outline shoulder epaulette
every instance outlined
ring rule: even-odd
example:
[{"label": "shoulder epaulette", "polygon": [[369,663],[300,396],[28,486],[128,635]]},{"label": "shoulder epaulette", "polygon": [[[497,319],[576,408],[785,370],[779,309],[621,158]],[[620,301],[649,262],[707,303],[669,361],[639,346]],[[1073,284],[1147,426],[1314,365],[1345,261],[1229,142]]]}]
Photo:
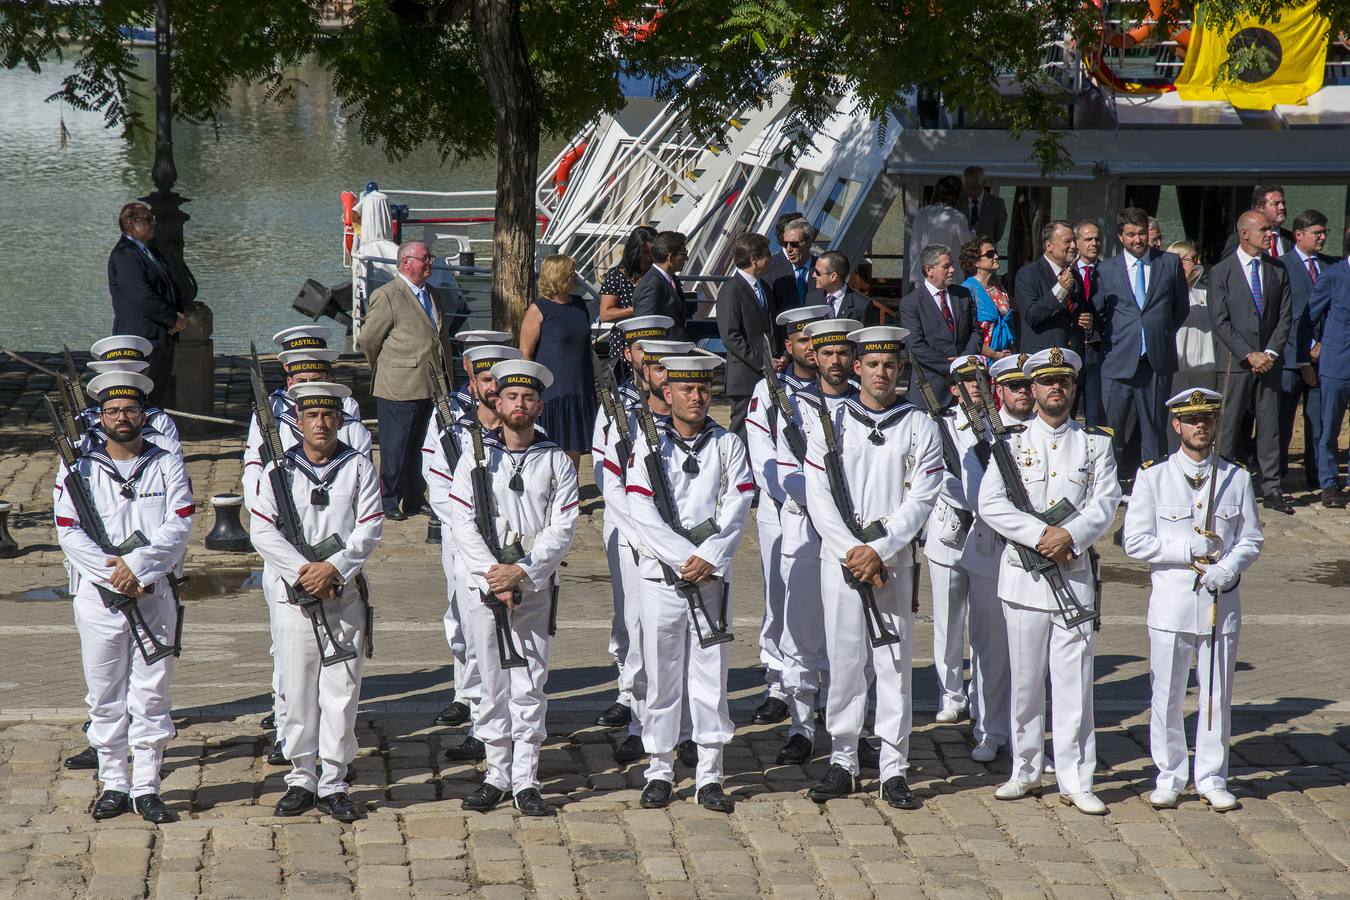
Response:
[{"label": "shoulder epaulette", "polygon": [[1005,425],[1004,428],[1006,432],[1013,433],[1021,433],[1025,431],[1027,425],[1018,423],[1020,424]]},{"label": "shoulder epaulette", "polygon": [[1089,426],[1085,426],[1083,430],[1089,434],[1095,434],[1114,438],[1114,430],[1106,426],[1094,425]]},{"label": "shoulder epaulette", "polygon": [[1229,463],[1245,471],[1247,470],[1247,466],[1238,460],[1230,457],[1221,455],[1220,458],[1224,461]]},{"label": "shoulder epaulette", "polygon": [[1158,463],[1166,460],[1166,456],[1160,459],[1148,460],[1141,463],[1139,468],[1142,470],[1146,469]]}]

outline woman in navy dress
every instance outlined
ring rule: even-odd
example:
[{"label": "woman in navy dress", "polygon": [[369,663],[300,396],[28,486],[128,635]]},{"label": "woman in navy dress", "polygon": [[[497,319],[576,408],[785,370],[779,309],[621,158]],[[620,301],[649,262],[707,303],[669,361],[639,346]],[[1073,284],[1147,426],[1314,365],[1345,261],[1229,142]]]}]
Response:
[{"label": "woman in navy dress", "polygon": [[555,380],[543,394],[544,407],[540,423],[554,442],[564,449],[576,466],[582,453],[588,451],[596,412],[590,318],[585,302],[570,293],[577,283],[574,259],[565,255],[553,255],[543,259],[539,279],[539,297],[527,311],[521,325],[520,349],[525,359],[532,359],[547,367]]}]

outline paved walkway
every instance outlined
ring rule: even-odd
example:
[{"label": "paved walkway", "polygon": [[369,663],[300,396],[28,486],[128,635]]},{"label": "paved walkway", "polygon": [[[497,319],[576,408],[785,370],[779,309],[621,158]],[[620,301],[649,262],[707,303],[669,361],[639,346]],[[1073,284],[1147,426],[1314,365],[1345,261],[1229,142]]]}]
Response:
[{"label": "paved walkway", "polygon": [[[10,524],[22,554],[0,568],[0,896],[380,896],[738,895],[887,897],[1216,895],[1313,897],[1350,893],[1350,728],[1348,553],[1350,516],[1308,505],[1267,525],[1267,551],[1243,584],[1246,609],[1238,677],[1232,775],[1244,809],[1221,817],[1189,795],[1176,812],[1154,812],[1144,801],[1154,774],[1147,754],[1146,574],[1105,543],[1106,614],[1097,654],[1098,789],[1111,814],[1094,820],[1060,806],[1050,779],[1044,800],[997,803],[992,788],[1007,776],[1006,756],[987,767],[970,761],[970,725],[936,726],[930,626],[921,620],[915,642],[916,732],[911,745],[912,781],[925,804],[919,812],[897,812],[868,795],[817,807],[803,791],[823,771],[827,740],[805,768],[774,765],[785,729],[747,725],[761,685],[756,644],[761,586],[753,528],[737,557],[731,684],[738,734],[727,750],[728,788],[741,802],[731,818],[703,812],[692,801],[691,773],[679,768],[681,801],[665,812],[637,808],[642,765],[619,768],[611,757],[616,734],[588,724],[613,697],[613,666],[605,656],[610,600],[599,540],[599,500],[587,477],[578,539],[563,578],[561,626],[555,643],[543,791],[560,813],[547,821],[519,819],[507,808],[485,816],[464,814],[458,801],[476,786],[481,773],[441,756],[464,730],[427,727],[449,698],[449,671],[439,618],[445,601],[437,551],[424,543],[426,519],[391,524],[370,570],[377,604],[376,657],[366,670],[355,782],[371,818],[350,828],[316,815],[278,821],[269,812],[282,790],[281,771],[265,766],[266,737],[256,727],[267,703],[270,666],[257,556],[207,553],[200,542],[212,524],[209,509],[198,512],[188,564],[187,626],[173,691],[181,731],[166,760],[165,799],[186,814],[181,823],[156,829],[129,816],[96,825],[87,814],[97,790],[92,774],[64,772],[59,760],[82,746],[83,694],[77,643],[50,521],[51,451],[32,416],[40,383],[0,365],[0,497],[17,505]],[[198,500],[238,487],[240,443],[227,432],[187,443],[186,454]],[[242,420],[235,366],[228,366],[220,410]]]}]

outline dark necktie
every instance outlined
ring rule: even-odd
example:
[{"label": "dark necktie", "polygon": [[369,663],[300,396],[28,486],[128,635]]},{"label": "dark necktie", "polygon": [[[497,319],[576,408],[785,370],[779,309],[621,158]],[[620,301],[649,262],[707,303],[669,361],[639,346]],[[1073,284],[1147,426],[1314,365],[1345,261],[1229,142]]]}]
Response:
[{"label": "dark necktie", "polygon": [[1249,266],[1249,282],[1254,301],[1255,308],[1259,317],[1263,312],[1264,302],[1260,272],[1260,263],[1259,259],[1251,259]]},{"label": "dark necktie", "polygon": [[969,225],[973,230],[978,217],[978,200],[972,200],[970,204],[969,217]]},{"label": "dark necktie", "polygon": [[947,293],[944,289],[937,292],[938,302],[945,321],[950,332],[954,335],[956,330],[955,322],[947,301]]},{"label": "dark necktie", "polygon": [[1279,255],[1278,232],[1272,231],[1269,236],[1269,245],[1268,249],[1269,255],[1273,258],[1277,258]]},{"label": "dark necktie", "polygon": [[1319,280],[1320,274],[1316,259],[1313,257],[1309,257],[1307,261],[1309,275],[1312,285],[1316,286]]},{"label": "dark necktie", "polygon": [[796,289],[799,301],[804,300],[806,291],[808,267],[804,266],[796,266],[795,271]]},{"label": "dark necktie", "polygon": [[1084,291],[1084,296],[1086,300],[1091,300],[1094,291],[1095,283],[1095,271],[1094,266],[1089,264],[1082,267]]}]

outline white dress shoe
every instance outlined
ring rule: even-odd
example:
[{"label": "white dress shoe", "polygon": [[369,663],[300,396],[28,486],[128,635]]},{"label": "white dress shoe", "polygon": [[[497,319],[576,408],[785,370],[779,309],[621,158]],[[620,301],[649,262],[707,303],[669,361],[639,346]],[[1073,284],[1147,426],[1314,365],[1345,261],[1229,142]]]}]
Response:
[{"label": "white dress shoe", "polygon": [[964,706],[947,707],[938,712],[935,718],[937,723],[945,724],[949,724],[957,722],[966,715],[968,707]]},{"label": "white dress shoe", "polygon": [[983,740],[972,750],[971,755],[972,760],[983,763],[988,763],[994,761],[998,754],[1000,749],[1000,745],[988,740]]},{"label": "white dress shoe", "polygon": [[1033,785],[1017,779],[1012,779],[998,787],[995,792],[996,799],[1009,801],[1021,799],[1027,796],[1040,796],[1043,788],[1039,785]]},{"label": "white dress shoe", "polygon": [[1241,804],[1235,796],[1225,789],[1214,789],[1202,795],[1204,801],[1214,810],[1218,812],[1225,812],[1238,809]]},{"label": "white dress shoe", "polygon": [[1060,803],[1074,806],[1082,813],[1088,815],[1104,815],[1108,812],[1106,805],[1091,792],[1081,792],[1072,794],[1060,794]]},{"label": "white dress shoe", "polygon": [[1179,796],[1178,792],[1173,790],[1162,788],[1157,788],[1149,796],[1148,801],[1153,808],[1158,809],[1169,809],[1176,808]]}]

